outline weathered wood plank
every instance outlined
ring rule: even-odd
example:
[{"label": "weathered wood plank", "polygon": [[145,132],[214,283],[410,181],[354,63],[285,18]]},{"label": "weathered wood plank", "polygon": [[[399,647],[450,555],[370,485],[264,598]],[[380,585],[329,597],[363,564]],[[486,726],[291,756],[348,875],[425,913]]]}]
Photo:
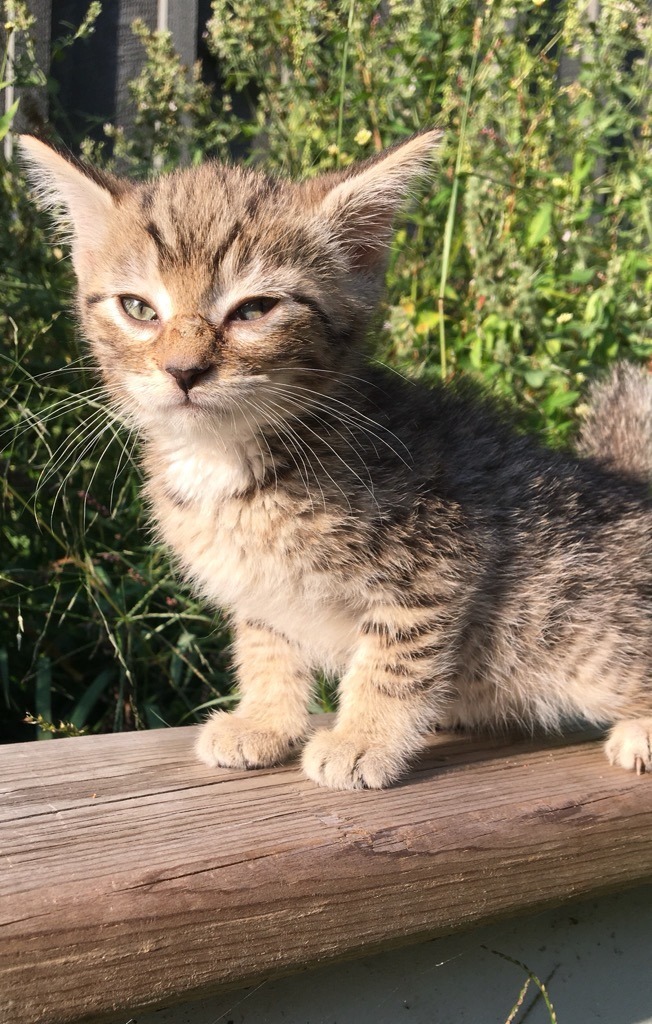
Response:
[{"label": "weathered wood plank", "polygon": [[87,738],[0,748],[1,846],[4,867],[0,879],[0,1019],[20,1024],[106,1019],[223,987],[240,986],[338,957],[355,956],[581,896],[602,893],[652,878],[652,779],[632,776],[607,766],[599,743],[576,738],[572,742],[536,741],[504,744],[452,735],[437,735],[409,780],[386,792],[336,793],[319,789],[304,779],[296,765],[251,774],[209,770],[194,761],[192,728]]}]

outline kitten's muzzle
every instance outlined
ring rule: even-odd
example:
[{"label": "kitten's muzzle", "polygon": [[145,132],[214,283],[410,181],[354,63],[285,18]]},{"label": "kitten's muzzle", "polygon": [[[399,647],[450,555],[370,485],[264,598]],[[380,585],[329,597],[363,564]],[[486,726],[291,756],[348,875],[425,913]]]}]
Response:
[{"label": "kitten's muzzle", "polygon": [[191,389],[213,369],[214,364],[210,362],[206,362],[198,365],[188,367],[169,365],[165,365],[165,371],[173,377],[183,392],[187,395]]}]

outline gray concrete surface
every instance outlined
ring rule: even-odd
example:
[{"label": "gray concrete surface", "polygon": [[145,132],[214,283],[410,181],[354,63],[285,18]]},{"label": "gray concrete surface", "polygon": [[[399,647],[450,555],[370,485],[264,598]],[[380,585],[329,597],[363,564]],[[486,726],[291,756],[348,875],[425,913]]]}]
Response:
[{"label": "gray concrete surface", "polygon": [[[252,989],[156,1012],[133,1014],[132,1024],[506,1024],[526,977],[522,969],[482,947],[487,946],[524,963],[547,984],[559,1024],[652,1024],[652,885],[596,901],[572,904],[562,909],[344,964],[328,966]],[[550,1015],[532,983],[522,1005],[510,1024],[550,1024]]]}]

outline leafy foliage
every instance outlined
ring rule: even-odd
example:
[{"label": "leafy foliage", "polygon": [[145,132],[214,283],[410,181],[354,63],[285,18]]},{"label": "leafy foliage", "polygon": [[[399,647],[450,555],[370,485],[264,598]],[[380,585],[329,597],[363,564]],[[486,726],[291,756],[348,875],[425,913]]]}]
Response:
[{"label": "leafy foliage", "polygon": [[[137,175],[231,152],[285,173],[309,174],[350,164],[435,121],[446,129],[440,173],[399,228],[377,352],[404,373],[427,378],[465,370],[517,402],[531,425],[558,446],[571,440],[585,378],[618,357],[651,361],[652,283],[652,183],[650,95],[652,23],[644,0],[604,0],[594,22],[578,0],[494,0],[485,4],[463,0],[343,0],[335,4],[322,0],[214,0],[205,36],[219,72],[219,89],[208,86],[202,68],[183,69],[169,34],[133,27],[143,46],[143,69],[132,87],[136,115],[132,132],[108,125],[104,147],[80,139],[82,152]],[[47,241],[47,226],[28,201],[17,166],[0,162],[0,291],[3,541],[0,575],[0,670],[7,738],[151,726],[195,720],[205,706],[230,700],[224,624],[180,586],[165,557],[148,538],[146,515],[139,504],[136,449],[104,404],[103,392],[67,315],[61,313],[72,293],[71,273],[62,251]],[[23,59],[13,69],[18,83],[43,81],[29,41],[33,26],[24,4],[11,5]],[[62,47],[92,31],[97,4]],[[29,711],[37,725],[20,725]],[[13,108],[0,125],[8,131]]]}]

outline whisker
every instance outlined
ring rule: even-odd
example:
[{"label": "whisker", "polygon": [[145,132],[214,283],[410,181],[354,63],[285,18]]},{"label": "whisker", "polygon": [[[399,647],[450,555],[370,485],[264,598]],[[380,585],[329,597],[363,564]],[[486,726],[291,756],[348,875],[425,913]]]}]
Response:
[{"label": "whisker", "polygon": [[[352,415],[343,412],[339,410],[333,410],[326,401],[310,399],[310,405],[306,407],[306,411],[310,411],[315,408],[319,408],[328,413],[336,415],[339,423],[344,426],[351,435],[354,436],[353,428],[363,431],[368,434],[370,438],[385,441],[382,438],[363,424],[358,423]],[[272,386],[279,389],[291,388],[292,385],[277,384]],[[373,440],[370,441],[377,457],[379,457],[379,452],[375,445]]]},{"label": "whisker", "polygon": [[409,377],[396,368],[377,359],[375,359],[370,361],[385,370],[388,370],[398,376],[404,381],[414,387],[417,387],[417,381]]},{"label": "whisker", "polygon": [[[350,441],[349,441],[335,425],[317,414],[314,410],[318,403],[314,403],[307,411],[319,422],[332,432],[341,438],[360,460],[367,473],[371,490],[373,493],[373,481],[365,461],[364,454]],[[355,436],[350,428],[346,427],[350,434],[355,440]],[[327,445],[328,443],[322,435],[318,435]],[[348,467],[353,471],[352,467]]]},{"label": "whisker", "polygon": [[125,441],[120,438],[118,432],[116,435],[121,444],[121,451],[120,456],[113,478],[111,486],[109,502],[109,506],[113,511],[114,494],[118,479],[121,474],[128,464],[133,461],[133,448],[137,441],[137,435],[134,439],[132,447],[129,452],[128,446],[131,439],[135,432],[131,427]]},{"label": "whisker", "polygon": [[[83,510],[83,516],[85,522],[88,495],[92,488],[92,485],[98,470],[106,453],[112,445],[119,437],[117,433],[113,431],[108,443],[100,454],[87,485],[85,488]],[[103,429],[102,433],[111,428],[113,424],[107,423],[106,427]],[[81,461],[82,455],[79,461]]]},{"label": "whisker", "polygon": [[[323,471],[326,472],[325,467],[314,450],[298,433],[293,427],[287,418],[288,411],[285,407],[271,401],[270,396],[265,396],[265,401],[260,403],[260,408],[269,416],[274,417],[271,421],[281,432],[280,436],[277,429],[275,430],[276,435],[283,443],[299,473],[306,488],[306,492],[314,508],[309,477],[311,473],[322,495],[322,502],[325,508],[325,497],[318,473],[310,460],[308,453],[318,460]],[[292,444],[292,450],[288,449],[285,443],[284,437]],[[305,476],[297,462],[294,453],[300,460]],[[272,407],[277,411],[272,413]]]},{"label": "whisker", "polygon": [[[352,514],[352,509],[349,497],[342,487],[333,477],[326,468],[313,446],[309,446],[311,453],[318,461],[323,471],[328,477],[336,488],[342,494],[346,501],[349,510]],[[330,445],[315,431],[302,421],[304,427],[319,440],[323,442],[340,461],[356,476],[358,476],[339,455],[334,448]],[[287,411],[282,407],[276,407],[281,409],[283,417],[287,416]],[[364,481],[360,481],[367,491]],[[270,399],[267,397],[267,404],[270,404]],[[271,403],[273,407],[275,403]]]},{"label": "whisker", "polygon": [[[309,499],[314,513],[314,503],[309,480],[309,470],[311,470],[321,494],[324,508],[326,508],[325,498],[318,475],[312,466],[306,460],[301,449],[301,440],[289,424],[282,417],[271,412],[267,404],[261,403],[260,408],[268,415],[267,424],[286,450],[299,475],[306,490],[306,495]],[[293,449],[289,449],[286,439],[293,445]],[[299,466],[296,456],[300,459],[303,469]]]},{"label": "whisker", "polygon": [[[251,437],[255,440],[261,459],[262,467],[262,477],[264,481],[266,473],[265,462],[265,457],[259,439],[259,434],[255,426],[252,429],[252,423],[239,402],[237,407],[245,420],[251,433]],[[255,411],[243,397],[242,401],[246,403],[252,411],[255,420]],[[257,489],[260,490],[260,481],[256,478]],[[272,459],[272,468],[275,468]],[[271,459],[271,450],[269,453]],[[278,481],[276,477],[276,485]]]},{"label": "whisker", "polygon": [[[94,450],[100,439],[112,425],[111,423],[105,423],[91,438],[78,456],[74,460],[72,465],[62,480],[54,496],[52,503],[50,522],[53,525],[55,509],[59,496],[70,478],[85,456]],[[86,497],[84,500],[84,509],[86,506]],[[93,475],[94,476],[97,468],[96,466]]]},{"label": "whisker", "polygon": [[[273,388],[282,389],[291,394],[296,390],[305,393],[318,395],[317,399],[310,399],[310,404],[320,408],[345,421],[350,427],[364,431],[370,437],[385,445],[408,469],[412,469],[412,463],[407,461],[386,438],[372,429],[366,424],[372,424],[377,427],[379,431],[383,431],[393,438],[403,447],[411,459],[411,454],[406,444],[392,431],[363,414],[359,410],[353,409],[327,395],[322,394],[293,384],[270,382]],[[342,409],[334,409],[328,404],[335,401]],[[365,422],[359,422],[357,417],[361,417]],[[377,456],[379,451],[374,446]]]},{"label": "whisker", "polygon": [[107,414],[103,411],[96,411],[91,417],[82,424],[83,433],[81,438],[76,434],[64,440],[55,451],[53,457],[45,464],[37,481],[35,492],[35,498],[50,479],[55,475],[71,453],[76,451],[79,446],[83,444],[88,437],[102,421]]},{"label": "whisker", "polygon": [[78,359],[55,369],[43,372],[33,375],[33,380],[42,380],[60,374],[70,372],[79,372],[100,373],[98,367],[92,363],[84,363],[82,359],[86,358],[82,356]]},{"label": "whisker", "polygon": [[97,398],[102,391],[102,386],[74,395],[68,396],[38,412],[33,411],[21,404],[17,406],[18,410],[27,422],[20,430],[16,431],[17,423],[0,431],[0,437],[13,432],[13,441],[30,429],[38,430],[39,426],[47,423],[86,404],[91,404],[92,398]]},{"label": "whisker", "polygon": [[[295,371],[319,374],[327,374],[335,377],[344,383],[343,378],[352,379],[372,387],[379,391],[383,391],[383,388],[366,378],[347,373],[340,370],[333,370],[325,368],[321,368],[302,366],[293,366],[290,368]],[[267,372],[286,372],[287,367],[275,367]],[[359,394],[363,394],[357,389],[351,388]]]},{"label": "whisker", "polygon": [[[344,414],[351,416],[351,407],[333,396],[324,394],[302,386],[294,384],[282,382],[270,382],[274,388],[290,389],[299,392],[314,395],[321,401],[327,401],[336,405],[344,410]],[[392,431],[375,420],[355,408],[354,413],[367,423],[379,430],[384,431],[396,440],[404,449],[409,458],[411,459],[411,453],[407,445]],[[408,466],[410,466],[395,449],[392,448],[393,453]],[[382,440],[381,436],[377,435],[378,440]]]}]

